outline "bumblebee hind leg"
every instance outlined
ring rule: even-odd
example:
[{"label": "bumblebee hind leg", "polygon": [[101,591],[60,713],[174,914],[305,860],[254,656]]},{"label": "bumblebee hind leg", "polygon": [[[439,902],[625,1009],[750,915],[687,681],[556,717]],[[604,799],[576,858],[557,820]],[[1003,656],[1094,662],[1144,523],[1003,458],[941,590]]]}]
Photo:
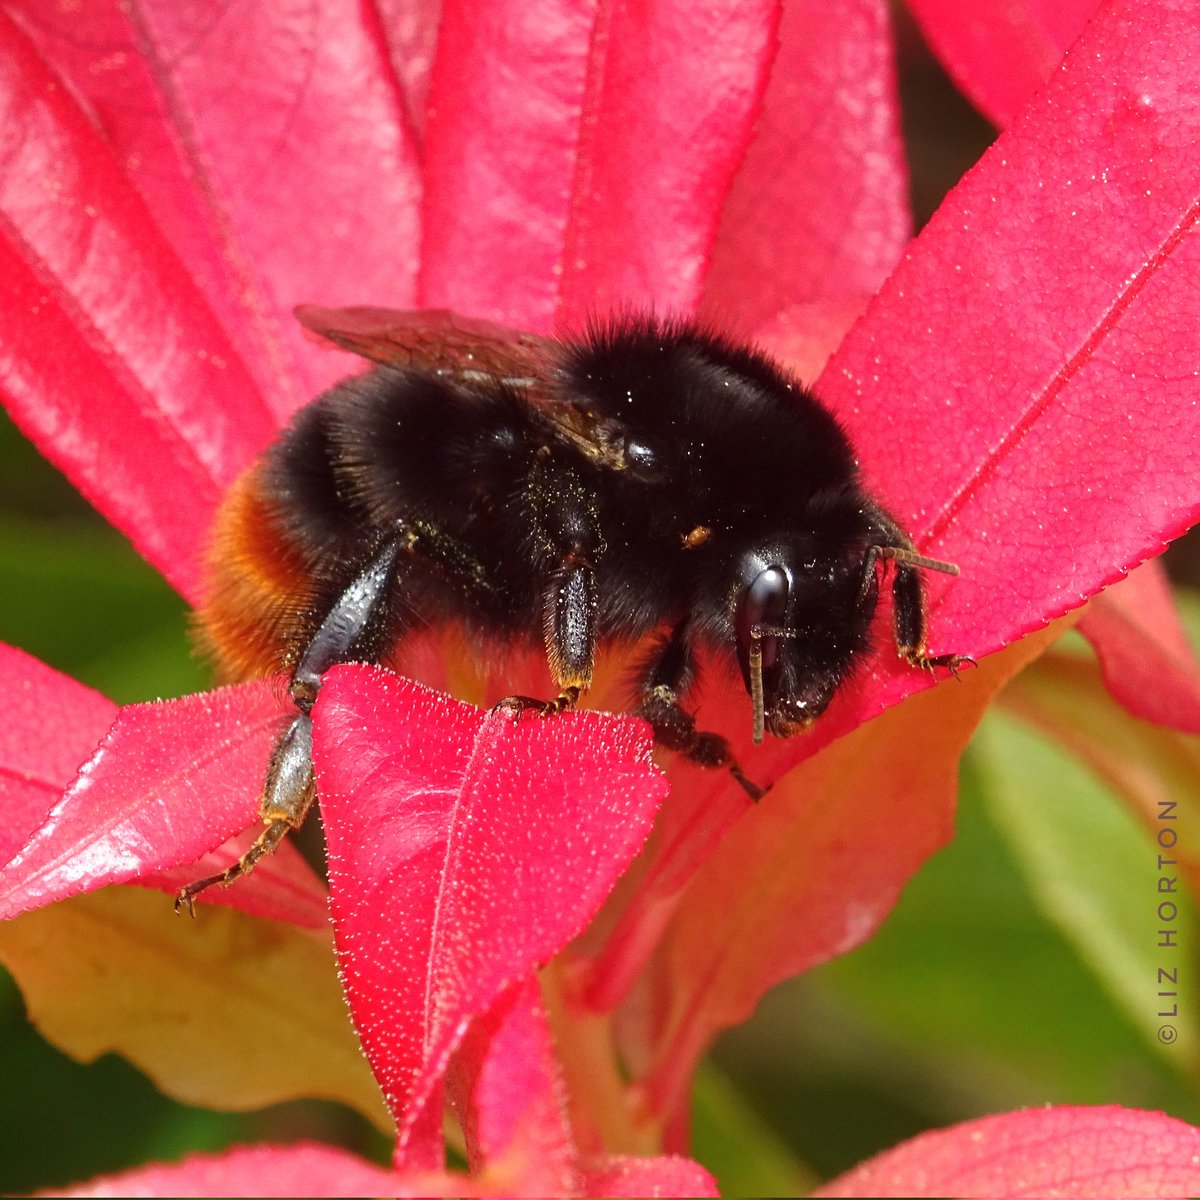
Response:
[{"label": "bumblebee hind leg", "polygon": [[260,805],[260,811],[265,827],[246,852],[226,870],[187,885],[175,897],[175,912],[185,908],[194,916],[194,899],[201,892],[214,885],[225,887],[241,876],[249,873],[260,859],[274,852],[289,831],[299,830],[316,796],[312,757],[312,725],[310,716],[302,712],[277,742],[273,752]]},{"label": "bumblebee hind leg", "polygon": [[176,894],[175,911],[185,908],[194,915],[194,897],[211,886],[227,886],[250,871],[259,860],[274,851],[289,831],[300,828],[316,796],[312,756],[312,724],[310,714],[325,671],[354,657],[375,658],[401,543],[393,540],[384,547],[338,597],[301,654],[288,687],[299,714],[275,744],[260,801],[260,813],[265,827],[246,853],[224,872],[193,882]]}]

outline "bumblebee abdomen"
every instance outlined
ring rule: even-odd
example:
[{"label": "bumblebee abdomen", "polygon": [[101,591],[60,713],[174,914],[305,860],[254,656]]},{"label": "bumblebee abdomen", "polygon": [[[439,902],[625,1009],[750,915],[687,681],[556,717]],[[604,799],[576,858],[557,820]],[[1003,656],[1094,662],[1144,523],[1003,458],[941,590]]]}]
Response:
[{"label": "bumblebee abdomen", "polygon": [[203,649],[212,654],[223,682],[235,682],[286,670],[301,647],[307,624],[305,618],[312,606],[316,586],[302,558],[276,524],[275,506],[263,489],[264,470],[261,462],[250,469],[233,485],[219,510],[210,546],[206,597],[196,613],[198,635]]},{"label": "bumblebee abdomen", "polygon": [[536,599],[514,581],[525,581],[526,532],[510,513],[534,449],[533,427],[518,398],[503,386],[467,387],[428,373],[382,368],[340,384],[300,411],[279,441],[236,484],[221,507],[211,544],[207,598],[197,614],[201,637],[227,681],[292,669],[332,603],[391,539],[406,549],[397,573],[403,577],[372,636],[373,653],[401,637],[413,611],[438,610],[441,620],[462,616],[483,628],[538,627]]}]

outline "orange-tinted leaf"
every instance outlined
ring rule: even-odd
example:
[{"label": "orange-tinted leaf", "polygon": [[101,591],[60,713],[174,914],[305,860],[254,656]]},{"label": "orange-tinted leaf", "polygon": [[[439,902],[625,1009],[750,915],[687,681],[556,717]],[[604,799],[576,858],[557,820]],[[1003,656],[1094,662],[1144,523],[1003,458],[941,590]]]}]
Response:
[{"label": "orange-tinted leaf", "polygon": [[1115,790],[1139,819],[1150,838],[1166,837],[1163,822],[1169,822],[1171,844],[1159,846],[1187,877],[1194,892],[1200,895],[1200,746],[1195,737],[1143,720],[1132,719],[1103,685],[1095,663],[1082,656],[1053,651],[1011,682],[1002,693],[998,704],[1055,741]]},{"label": "orange-tinted leaf", "polygon": [[0,924],[0,960],[16,979],[24,995],[31,1020],[48,1040],[75,1058],[88,1063],[106,1052],[118,1052],[143,1070],[161,1090],[185,1102],[221,1109],[242,1110],[304,1096],[326,1097],[352,1105],[385,1130],[391,1124],[354,1036],[339,988],[329,936],[219,908],[204,908],[195,921],[176,915],[165,897],[142,889],[119,887],[72,899]]},{"label": "orange-tinted leaf", "polygon": [[654,1040],[659,1050],[647,1084],[652,1110],[666,1116],[682,1099],[696,1061],[717,1031],[748,1017],[766,990],[781,980],[849,950],[871,935],[892,907],[911,874],[952,835],[959,758],[983,712],[1001,686],[1042,650],[1053,634],[1043,630],[951,684],[917,696],[829,746],[786,777],[771,794],[738,822],[692,881],[662,947],[669,982],[663,991],[668,1013]]}]

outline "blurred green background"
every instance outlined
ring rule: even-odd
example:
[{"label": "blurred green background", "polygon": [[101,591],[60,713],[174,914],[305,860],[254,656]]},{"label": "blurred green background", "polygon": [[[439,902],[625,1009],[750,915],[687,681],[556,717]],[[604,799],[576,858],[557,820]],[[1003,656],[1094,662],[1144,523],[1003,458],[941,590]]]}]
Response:
[{"label": "blurred green background", "polygon": [[[1198,1120],[1194,1020],[1177,1046],[1163,1050],[1145,1032],[1154,1005],[1154,979],[1141,976],[1150,947],[1121,936],[1122,921],[1155,903],[1150,841],[1104,784],[1010,716],[990,717],[965,766],[958,838],[917,876],[880,935],[858,951],[775,991],[750,1023],[723,1038],[699,1084],[694,1114],[695,1152],[717,1175],[728,1194],[792,1194],[909,1135],[972,1116],[1026,1105],[1122,1103]],[[0,637],[124,703],[206,687],[208,671],[190,654],[185,608],[174,594],[26,443],[6,420],[0,417]],[[17,990],[0,971],[0,1193],[64,1184],[132,1164],[240,1142],[308,1137],[335,1140],[385,1161],[388,1147],[360,1118],[332,1103],[292,1104],[250,1115],[193,1110],[161,1097],[137,1070],[111,1055],[86,1068],[63,1057],[29,1029]],[[902,36],[902,81],[917,219],[926,220],[944,193],[990,142],[993,131],[962,101],[906,24]],[[1173,556],[1180,575],[1195,579],[1194,555],[1184,549]],[[1043,793],[1047,823],[1030,825],[1028,803]],[[1064,887],[1072,896],[1104,896],[1094,910],[1063,903]],[[1023,778],[1011,764],[1033,764]]]}]

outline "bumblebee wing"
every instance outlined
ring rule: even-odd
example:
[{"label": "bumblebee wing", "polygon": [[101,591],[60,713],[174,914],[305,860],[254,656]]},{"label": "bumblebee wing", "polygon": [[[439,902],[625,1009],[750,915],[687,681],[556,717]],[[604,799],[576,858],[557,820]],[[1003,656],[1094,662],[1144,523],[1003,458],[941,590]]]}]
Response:
[{"label": "bumblebee wing", "polygon": [[482,319],[464,317],[446,310],[405,311],[371,307],[332,308],[305,305],[295,308],[296,317],[306,329],[350,351],[381,364],[416,367],[466,378],[484,376],[500,379],[511,385],[549,393],[549,380],[558,357],[554,343],[550,339],[510,329]]},{"label": "bumblebee wing", "polygon": [[612,422],[601,420],[565,395],[557,385],[557,368],[562,355],[555,341],[481,319],[464,317],[447,310],[396,310],[372,307],[331,308],[305,305],[295,308],[295,316],[306,329],[354,353],[380,364],[415,367],[468,380],[496,379],[520,390],[528,403],[554,433],[570,442],[594,462],[619,470],[628,467],[623,430]]}]

